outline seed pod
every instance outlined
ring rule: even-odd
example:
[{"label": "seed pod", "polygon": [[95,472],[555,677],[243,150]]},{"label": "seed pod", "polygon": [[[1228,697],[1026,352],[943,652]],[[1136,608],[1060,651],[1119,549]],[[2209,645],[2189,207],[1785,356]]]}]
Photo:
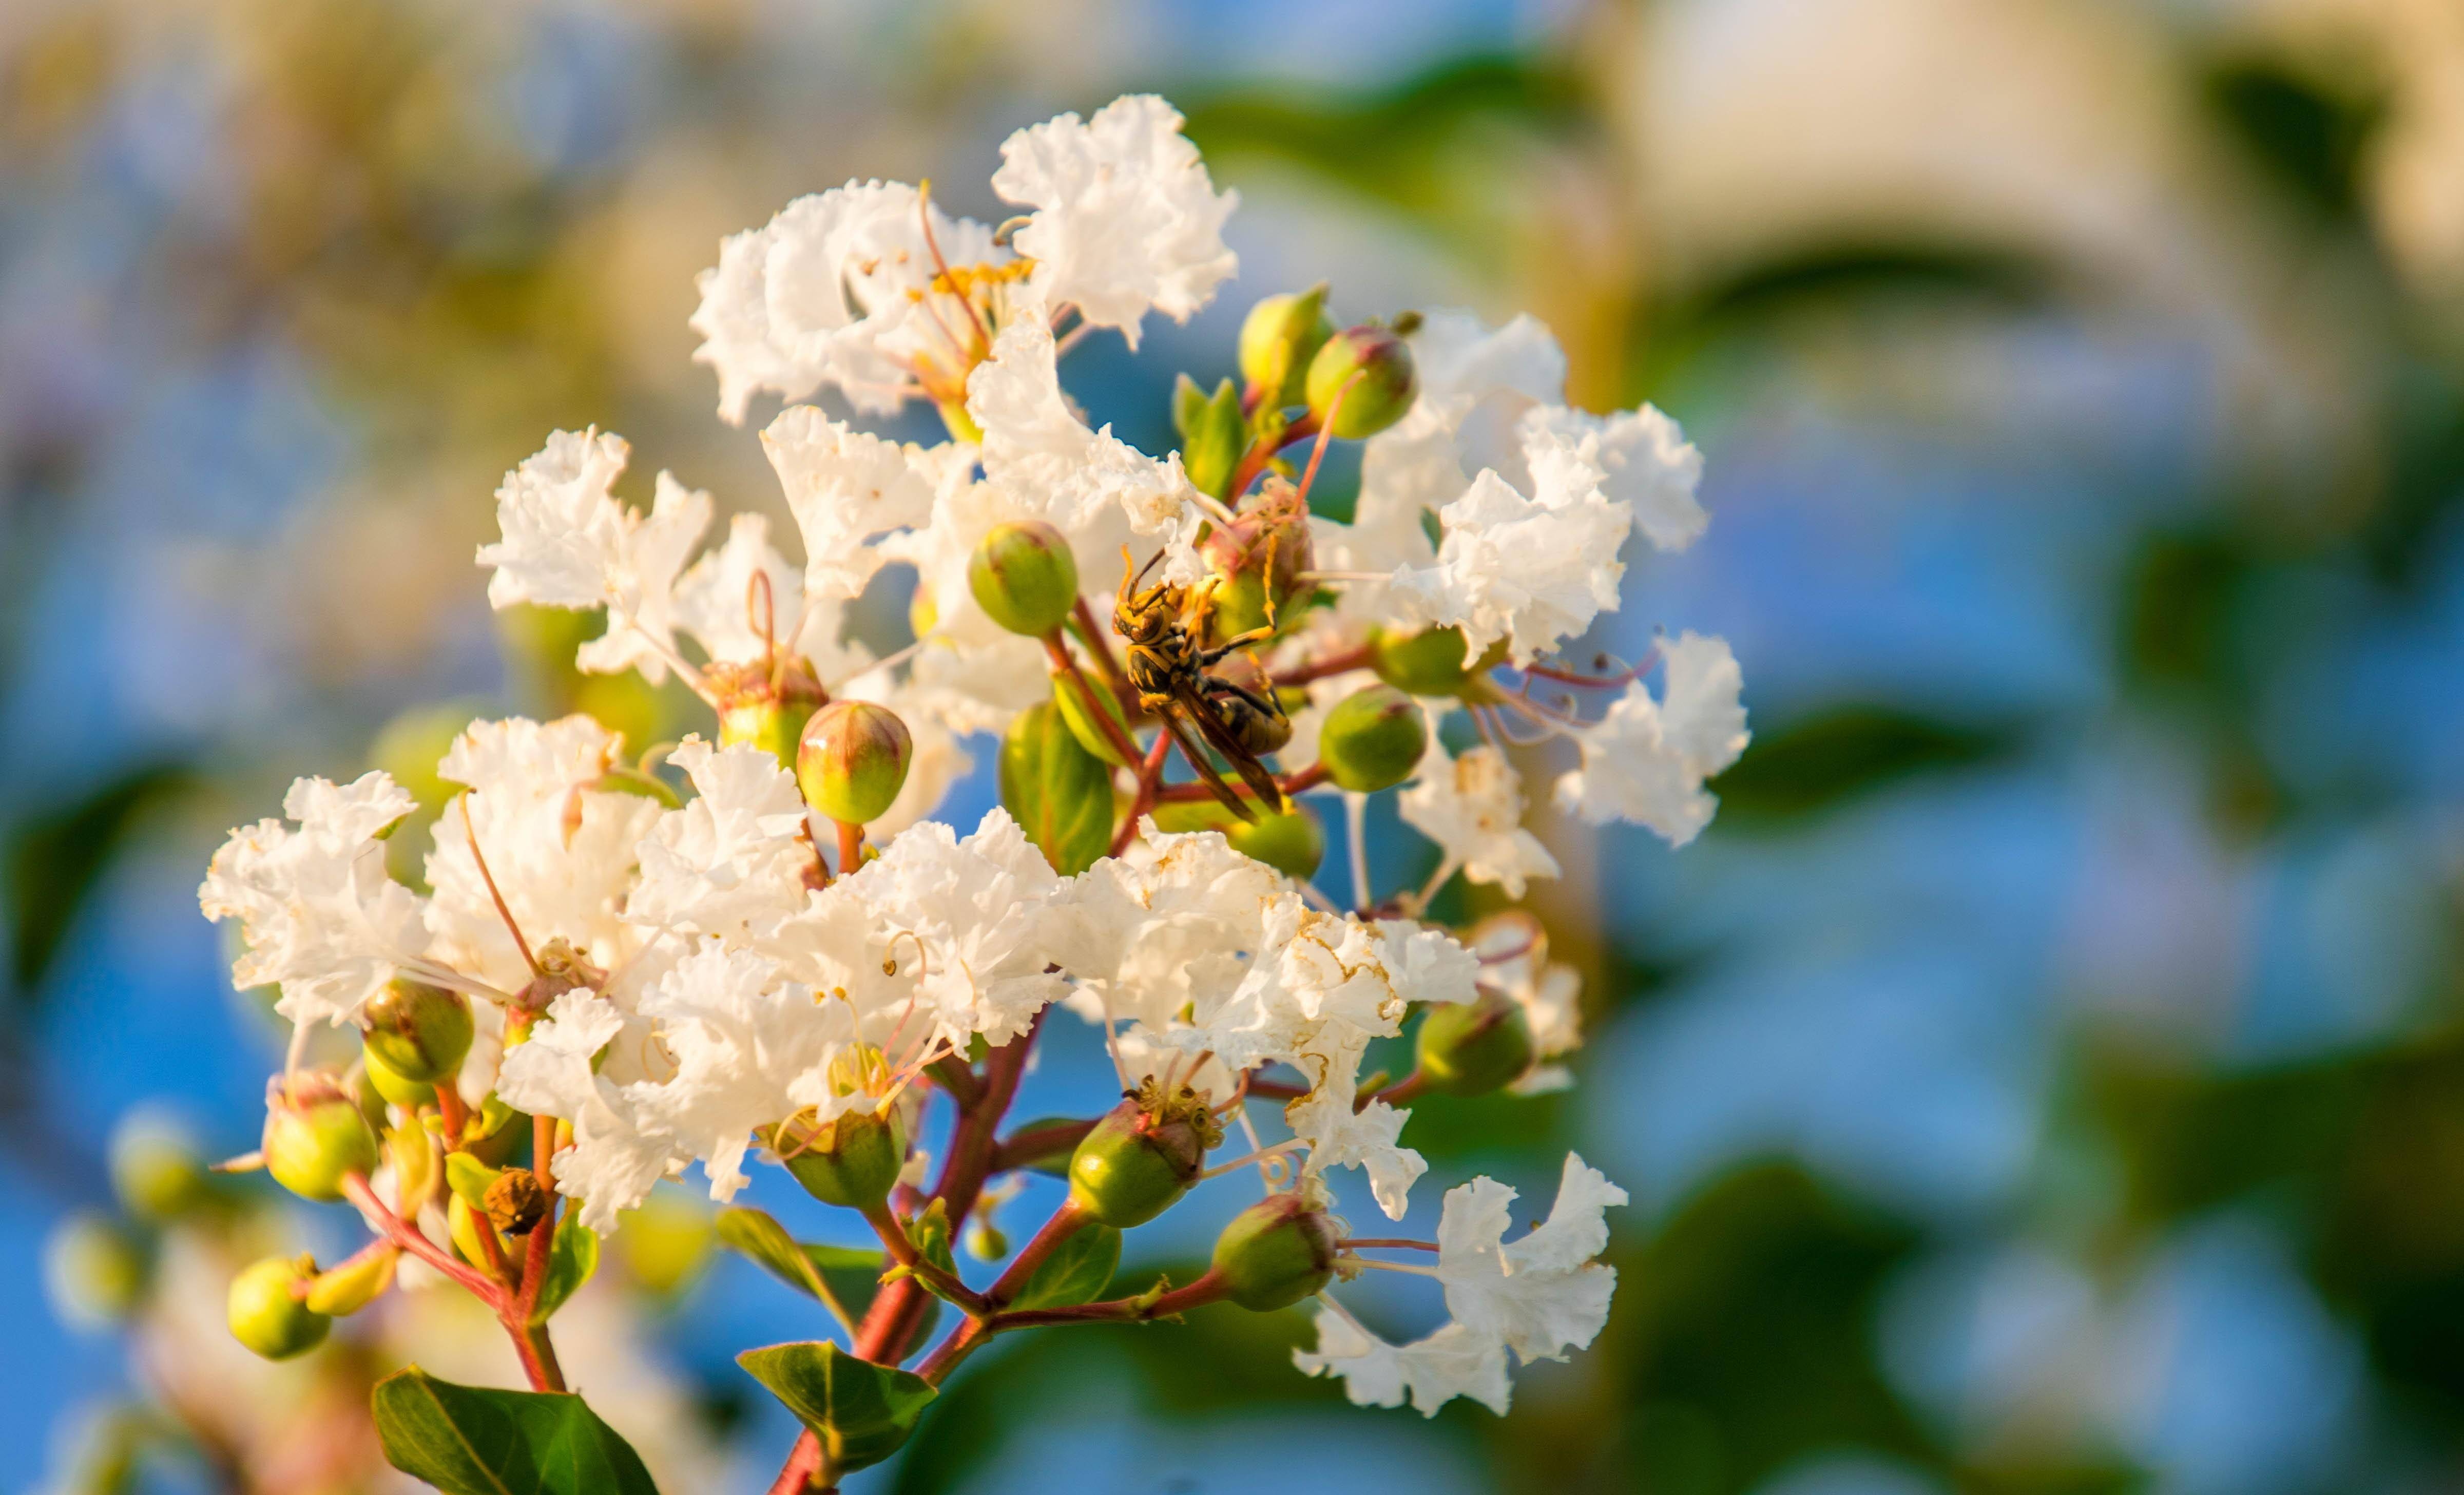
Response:
[{"label": "seed pod", "polygon": [[1221,1136],[1202,1102],[1185,1088],[1169,1104],[1155,1105],[1157,1085],[1151,1079],[1136,1097],[1127,1098],[1106,1114],[1080,1143],[1070,1161],[1070,1198],[1095,1220],[1123,1230],[1148,1221],[1175,1203],[1197,1179],[1205,1150]]},{"label": "seed pod", "polygon": [[525,1168],[507,1168],[489,1186],[484,1197],[484,1209],[490,1223],[506,1236],[526,1236],[547,1217],[552,1200],[533,1171]]},{"label": "seed pod", "polygon": [[412,1083],[431,1085],[455,1073],[472,1044],[474,1028],[468,998],[458,992],[398,976],[378,992],[363,1009],[363,1047],[396,1076]]},{"label": "seed pod", "polygon": [[1420,708],[1395,687],[1380,685],[1358,691],[1330,711],[1319,733],[1320,758],[1336,786],[1356,793],[1375,793],[1409,779],[1427,749],[1427,725]]},{"label": "seed pod", "polygon": [[379,1153],[376,1135],[356,1103],[326,1076],[299,1076],[286,1089],[278,1086],[271,1097],[262,1144],[267,1169],[281,1185],[304,1198],[320,1201],[341,1199],[345,1176],[369,1174],[377,1167]]},{"label": "seed pod", "polygon": [[1067,539],[1049,524],[1029,520],[997,524],[984,534],[969,560],[967,582],[978,603],[994,621],[1012,632],[1040,638],[1057,628],[1069,614],[1078,599],[1078,569]]},{"label": "seed pod", "polygon": [[1537,1054],[1529,1022],[1519,1003],[1491,992],[1471,1002],[1433,1004],[1422,1018],[1416,1042],[1419,1075],[1428,1088],[1451,1095],[1473,1096],[1490,1093],[1529,1071]]},{"label": "seed pod", "polygon": [[1467,660],[1467,643],[1459,627],[1449,626],[1404,633],[1380,627],[1371,638],[1372,667],[1382,681],[1414,695],[1451,696],[1461,694],[1473,681],[1506,659],[1507,644],[1501,638],[1476,661]]},{"label": "seed pod", "polygon": [[1324,1213],[1307,1207],[1296,1194],[1276,1194],[1243,1210],[1227,1224],[1215,1244],[1212,1261],[1214,1273],[1229,1284],[1228,1299],[1254,1311],[1269,1311],[1290,1306],[1318,1292],[1331,1278],[1338,1245],[1334,1229]]},{"label": "seed pod", "polygon": [[1212,800],[1174,802],[1156,805],[1153,813],[1159,830],[1177,833],[1211,830],[1223,834],[1232,848],[1299,880],[1311,878],[1323,861],[1326,842],[1322,825],[1315,812],[1295,799],[1286,814],[1261,813],[1254,822],[1242,822],[1217,801]]},{"label": "seed pod", "polygon": [[342,1263],[309,1281],[304,1305],[316,1313],[337,1317],[355,1313],[383,1294],[393,1281],[399,1255],[398,1249],[387,1245]]},{"label": "seed pod", "polygon": [[905,780],[912,756],[912,738],[902,719],[886,708],[865,701],[839,700],[815,712],[803,729],[797,768],[798,782],[808,803],[833,820],[858,825],[878,818],[894,802]]},{"label": "seed pod", "polygon": [[906,1158],[906,1137],[894,1106],[887,1116],[861,1106],[826,1123],[816,1123],[808,1116],[792,1117],[772,1129],[768,1145],[805,1191],[824,1202],[862,1210],[877,1207],[889,1197]]},{"label": "seed pod", "polygon": [[234,1277],[227,1297],[227,1323],[235,1339],[254,1352],[272,1361],[292,1358],[313,1348],[326,1338],[331,1319],[308,1308],[295,1293],[297,1285],[305,1283],[315,1271],[312,1258],[269,1257],[253,1264]]},{"label": "seed pod", "polygon": [[1331,434],[1342,439],[1359,439],[1374,435],[1395,425],[1409,409],[1418,393],[1416,366],[1409,346],[1392,331],[1374,325],[1361,325],[1335,334],[1318,351],[1308,367],[1305,393],[1309,410],[1323,422],[1340,393],[1341,404],[1332,416]]},{"label": "seed pod", "polygon": [[1279,407],[1302,403],[1311,361],[1333,334],[1333,326],[1324,310],[1329,285],[1323,281],[1307,291],[1266,297],[1254,305],[1243,321],[1239,340],[1239,367],[1259,407]]},{"label": "seed pod", "polygon": [[1111,770],[1102,759],[1088,752],[1068,726],[1058,706],[1047,700],[1015,715],[1002,737],[998,774],[1001,802],[1057,872],[1071,877],[1085,869],[1108,850],[1113,826],[1113,791]]}]

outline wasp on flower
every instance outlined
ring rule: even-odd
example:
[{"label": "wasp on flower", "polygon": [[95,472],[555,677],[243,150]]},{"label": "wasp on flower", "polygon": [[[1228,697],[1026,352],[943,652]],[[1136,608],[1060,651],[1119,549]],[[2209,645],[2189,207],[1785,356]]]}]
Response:
[{"label": "wasp on flower", "polygon": [[[1261,299],[1241,331],[1241,382],[1175,396],[1181,450],[1153,456],[1083,420],[1059,382],[1067,347],[1107,328],[1133,346],[1149,312],[1186,320],[1236,272],[1221,232],[1232,209],[1164,101],[1138,96],[1018,132],[992,185],[1023,214],[999,229],[944,214],[922,187],[850,182],[724,241],[693,319],[727,421],[829,388],[866,416],[931,403],[950,439],[904,445],[791,403],[760,433],[803,548],[791,563],[754,517],[704,548],[713,499],[662,473],[646,514],[616,496],[630,449],[602,431],[557,432],[496,491],[500,539],[480,548],[491,603],[605,610],[580,669],[680,677],[711,709],[709,733],[646,758],[589,717],[473,722],[438,769],[456,798],[432,823],[424,894],[388,877],[382,842],[415,805],[388,777],[298,780],[276,819],[233,833],[202,890],[207,913],[241,923],[240,983],[276,983],[301,1040],[274,1088],[263,1162],[301,1195],[354,1204],[411,1290],[466,1290],[496,1311],[538,1391],[563,1390],[550,1320],[620,1217],[694,1166],[724,1203],[767,1161],[878,1234],[881,1286],[854,1309],[810,1271],[783,1224],[734,1206],[735,1239],[842,1316],[838,1338],[758,1351],[745,1363],[808,1424],[774,1489],[812,1489],[896,1450],[939,1385],[983,1342],[1034,1328],[1317,1303],[1315,1345],[1295,1359],[1369,1405],[1508,1404],[1508,1362],[1564,1356],[1601,1329],[1614,1282],[1603,1213],[1626,1195],[1571,1155],[1547,1221],[1507,1242],[1510,1188],[1478,1177],[1444,1194],[1434,1240],[1355,1234],[1334,1207],[1345,1170],[1398,1222],[1427,1162],[1402,1141],[1413,1105],[1572,1084],[1580,983],[1525,912],[1460,932],[1421,916],[1456,876],[1517,897],[1558,864],[1527,824],[1522,777],[1558,757],[1552,798],[1588,822],[1635,821],[1682,845],[1712,817],[1711,779],[1746,745],[1738,667],[1722,641],[1685,632],[1638,666],[1571,670],[1560,654],[1619,603],[1626,540],[1677,551],[1702,532],[1699,455],[1655,408],[1599,416],[1564,406],[1565,359],[1539,323],[1429,311],[1338,325],[1328,287]],[[1259,1189],[1198,1277],[1115,1291],[1120,1238],[1221,1178]],[[324,1314],[364,1303],[287,1257],[233,1290],[233,1331],[270,1356],[307,1352]],[[1119,1091],[1031,1127],[1005,1121],[1034,1046],[1077,1019],[1108,1053]],[[1342,1285],[1372,1269],[1433,1279],[1450,1317],[1410,1343],[1384,1340],[1340,1305]],[[1440,857],[1422,887],[1372,887],[1362,806],[1384,792]],[[914,568],[913,642],[879,657],[849,633],[851,604],[892,562]],[[932,818],[980,735],[999,737],[1001,802],[967,833]],[[1016,1248],[988,1217],[1031,1167],[1060,1165],[1068,1192]],[[1361,493],[1348,524],[1311,511],[1316,475],[1333,441],[1361,443]],[[366,1058],[345,1074],[314,1069],[304,1036],[320,1023],[362,1031]],[[1321,882],[1320,803],[1340,810],[1347,867]],[[1410,1041],[1409,1073],[1366,1072],[1382,1040]],[[950,1242],[1005,1261],[969,1280]],[[958,1310],[937,1342],[922,1332],[935,1299]]]}]

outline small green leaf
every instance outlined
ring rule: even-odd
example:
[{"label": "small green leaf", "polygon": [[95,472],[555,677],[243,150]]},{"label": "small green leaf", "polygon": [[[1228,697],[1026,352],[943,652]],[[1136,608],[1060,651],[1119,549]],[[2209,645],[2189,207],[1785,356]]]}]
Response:
[{"label": "small green leaf", "polygon": [[577,1396],[473,1388],[437,1379],[413,1365],[377,1383],[371,1398],[385,1456],[395,1467],[451,1495],[653,1495],[655,1486],[636,1453]]},{"label": "small green leaf", "polygon": [[789,1408],[822,1440],[827,1475],[834,1476],[868,1467],[893,1454],[911,1437],[918,1418],[936,1396],[935,1388],[913,1373],[858,1359],[827,1341],[782,1344],[746,1352],[737,1356],[739,1365]]},{"label": "small green leaf", "polygon": [[[820,1300],[851,1335],[862,1309],[859,1304],[851,1313],[817,1253],[842,1249],[802,1245],[769,1214],[748,1206],[732,1206],[718,1211],[715,1227],[720,1242],[755,1261],[787,1285]],[[848,1252],[857,1262],[844,1264],[863,1272],[868,1283],[879,1275],[881,1253]]]},{"label": "small green leaf", "polygon": [[548,1269],[531,1316],[533,1323],[543,1323],[593,1276],[599,1263],[601,1243],[597,1233],[569,1220],[560,1225],[551,1243]]},{"label": "small green leaf", "polygon": [[1010,1306],[1022,1309],[1073,1307],[1101,1298],[1117,1269],[1122,1248],[1122,1233],[1117,1228],[1091,1222],[1078,1230],[1054,1249],[1031,1275]]},{"label": "small green leaf", "polygon": [[1193,486],[1220,498],[1249,442],[1250,434],[1235,381],[1225,377],[1210,397],[1184,374],[1180,375],[1174,393],[1174,416],[1180,434],[1184,467]]}]

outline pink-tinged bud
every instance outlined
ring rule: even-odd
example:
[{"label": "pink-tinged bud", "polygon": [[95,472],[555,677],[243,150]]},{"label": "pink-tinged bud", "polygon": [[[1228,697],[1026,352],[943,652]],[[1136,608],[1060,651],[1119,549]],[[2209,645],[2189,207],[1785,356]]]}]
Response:
[{"label": "pink-tinged bud", "polygon": [[1495,994],[1484,994],[1477,1001],[1431,1005],[1423,1017],[1416,1039],[1418,1076],[1428,1089],[1459,1096],[1478,1096],[1497,1090],[1529,1071],[1537,1057],[1527,1016],[1518,1002]]},{"label": "pink-tinged bud", "polygon": [[377,1137],[355,1100],[327,1076],[300,1074],[285,1086],[278,1082],[271,1094],[262,1148],[267,1169],[279,1183],[303,1198],[324,1202],[341,1198],[343,1180],[352,1174],[366,1175],[376,1168],[379,1156]]},{"label": "pink-tinged bud", "polygon": [[1268,407],[1287,407],[1303,402],[1307,376],[1312,360],[1335,331],[1324,309],[1329,284],[1322,282],[1305,292],[1270,296],[1257,302],[1245,318],[1239,338],[1239,367],[1258,405]]},{"label": "pink-tinged bud", "polygon": [[458,992],[398,976],[367,1002],[362,1013],[364,1049],[395,1076],[413,1083],[432,1085],[454,1074],[473,1043],[474,1027],[468,999]]},{"label": "pink-tinged bud", "polygon": [[1164,1098],[1156,1082],[1150,1078],[1135,1096],[1125,1099],[1100,1120],[1074,1151],[1069,1166],[1070,1197],[1092,1220],[1123,1230],[1147,1222],[1177,1201],[1198,1178],[1205,1151],[1221,1139],[1221,1131],[1202,1098],[1184,1087],[1176,1097]]},{"label": "pink-tinged bud", "polygon": [[[772,753],[783,768],[794,769],[801,734],[815,710],[825,701],[825,691],[808,665],[800,659],[788,658],[782,670],[761,661],[739,665],[715,663],[705,668],[705,678],[716,698],[720,747],[748,742]],[[626,780],[614,780],[609,787],[632,787]]]},{"label": "pink-tinged bud", "polygon": [[1295,1194],[1277,1194],[1246,1208],[1227,1224],[1215,1244],[1212,1261],[1214,1274],[1228,1284],[1228,1300],[1256,1312],[1283,1308],[1315,1294],[1332,1278],[1338,1242],[1332,1224],[1322,1212],[1307,1207]]},{"label": "pink-tinged bud", "polygon": [[986,532],[970,558],[968,568],[969,588],[983,610],[1004,628],[1020,634],[1043,638],[1067,620],[1078,599],[1078,569],[1067,539],[1051,525],[1030,520],[998,524]]},{"label": "pink-tinged bud", "polygon": [[1375,793],[1409,779],[1426,751],[1427,725],[1420,707],[1392,686],[1378,685],[1355,693],[1330,711],[1322,726],[1319,740],[1321,760],[1336,786],[1355,793]]},{"label": "pink-tinged bud", "polygon": [[803,731],[797,762],[797,780],[807,802],[832,820],[858,825],[881,817],[895,801],[904,782],[912,758],[912,738],[903,721],[888,709],[869,702],[841,699],[814,713]]},{"label": "pink-tinged bud", "polygon": [[232,1281],[227,1298],[227,1321],[231,1333],[243,1346],[270,1360],[289,1359],[311,1350],[327,1336],[331,1317],[309,1308],[300,1296],[315,1271],[313,1260],[304,1256],[295,1259],[270,1256],[243,1269]]},{"label": "pink-tinged bud", "polygon": [[1337,333],[1322,346],[1309,363],[1305,385],[1308,408],[1324,423],[1339,393],[1343,398],[1331,422],[1332,435],[1345,439],[1362,439],[1393,427],[1410,408],[1418,393],[1416,366],[1409,346],[1392,331],[1375,325],[1361,325]]},{"label": "pink-tinged bud", "polygon": [[1274,624],[1287,626],[1296,621],[1309,585],[1300,577],[1314,567],[1315,559],[1307,505],[1293,486],[1278,477],[1268,478],[1258,499],[1243,510],[1232,524],[1216,528],[1207,538],[1202,552],[1216,578],[1209,641],[1216,645],[1270,625],[1268,605],[1271,600]]}]

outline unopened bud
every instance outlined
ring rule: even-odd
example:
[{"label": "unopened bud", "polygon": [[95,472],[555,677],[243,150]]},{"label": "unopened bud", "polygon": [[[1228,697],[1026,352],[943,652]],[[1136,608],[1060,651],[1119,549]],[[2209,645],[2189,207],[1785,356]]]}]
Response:
[{"label": "unopened bud", "polygon": [[1201,1099],[1185,1088],[1169,1102],[1159,1101],[1159,1087],[1151,1079],[1137,1096],[1126,1099],[1105,1115],[1079,1144],[1069,1163],[1070,1197],[1092,1220],[1123,1230],[1146,1222],[1175,1203],[1195,1183],[1206,1149],[1221,1139],[1221,1131]]},{"label": "unopened bud", "polygon": [[1011,632],[1041,638],[1067,620],[1078,599],[1078,569],[1067,539],[1049,524],[1029,520],[998,524],[986,532],[969,559],[968,577],[971,592],[988,616]]},{"label": "unopened bud", "polygon": [[1426,1088],[1462,1097],[1487,1094],[1512,1082],[1529,1069],[1537,1054],[1529,1022],[1520,1004],[1494,993],[1482,995],[1476,1001],[1432,1005],[1423,1016],[1417,1037],[1418,1074]]},{"label": "unopened bud", "polygon": [[1302,403],[1311,361],[1334,332],[1324,307],[1329,286],[1322,282],[1305,292],[1269,296],[1255,304],[1243,321],[1239,340],[1239,368],[1262,407],[1278,407]]},{"label": "unopened bud", "polygon": [[964,1241],[970,1255],[980,1261],[989,1262],[1001,1260],[1009,1254],[1009,1243],[1006,1235],[979,1216],[969,1220],[965,1229]]},{"label": "unopened bud", "polygon": [[1371,666],[1382,681],[1414,695],[1450,696],[1459,694],[1477,677],[1505,660],[1507,641],[1499,640],[1476,661],[1467,659],[1467,645],[1460,627],[1449,626],[1406,632],[1379,627],[1371,640]]},{"label": "unopened bud", "polygon": [[553,1200],[532,1169],[515,1167],[505,1169],[489,1186],[482,1199],[488,1221],[505,1236],[526,1236],[547,1217]]},{"label": "unopened bud", "polygon": [[1216,645],[1263,627],[1294,622],[1298,615],[1293,606],[1307,584],[1301,577],[1314,567],[1315,558],[1308,509],[1295,487],[1280,478],[1269,478],[1257,501],[1243,511],[1233,523],[1211,531],[1202,552],[1216,578],[1209,639]]},{"label": "unopened bud", "polygon": [[906,778],[912,755],[912,738],[904,722],[889,709],[866,701],[839,700],[815,712],[803,730],[797,764],[797,780],[807,802],[835,821],[858,825],[881,817],[895,801]]},{"label": "unopened bud", "polygon": [[455,1073],[473,1041],[473,1022],[468,999],[459,992],[397,976],[376,994],[363,1009],[363,1044],[367,1052],[402,1080],[431,1085]]},{"label": "unopened bud", "polygon": [[1410,697],[1391,686],[1379,685],[1355,692],[1329,712],[1319,734],[1320,758],[1334,784],[1355,793],[1374,793],[1402,781],[1413,774],[1427,747],[1427,726],[1422,711]]},{"label": "unopened bud", "polygon": [[1290,1306],[1316,1293],[1331,1279],[1338,1245],[1334,1229],[1324,1213],[1308,1207],[1296,1194],[1276,1194],[1243,1210],[1227,1224],[1213,1248],[1212,1272],[1228,1284],[1228,1300],[1254,1311],[1269,1311]]},{"label": "unopened bud", "polygon": [[1002,736],[997,775],[1001,802],[1053,868],[1063,876],[1076,876],[1108,851],[1113,828],[1113,787],[1110,766],[1084,747],[1056,704],[1047,700],[1016,715]]},{"label": "unopened bud", "polygon": [[99,1214],[80,1213],[59,1221],[46,1241],[43,1254],[44,1280],[52,1305],[62,1319],[78,1327],[100,1328],[125,1321],[136,1309],[144,1291],[148,1272],[145,1249],[139,1240],[119,1223]]},{"label": "unopened bud", "polygon": [[268,1257],[243,1269],[232,1281],[227,1298],[227,1322],[233,1336],[244,1346],[266,1359],[280,1360],[297,1356],[323,1341],[330,1327],[330,1317],[308,1308],[299,1295],[314,1273],[314,1260],[304,1256],[298,1258]]},{"label": "unopened bud", "polygon": [[1392,427],[1408,411],[1419,392],[1415,363],[1409,346],[1392,331],[1374,325],[1361,325],[1335,334],[1317,352],[1308,367],[1305,394],[1309,409],[1324,423],[1332,408],[1331,434],[1342,439],[1363,439]]},{"label": "unopened bud", "polygon": [[267,1169],[281,1185],[304,1198],[320,1201],[341,1199],[344,1178],[353,1174],[365,1175],[376,1169],[379,1155],[377,1137],[356,1102],[328,1077],[305,1075],[275,1084],[261,1144]]},{"label": "unopened bud", "polygon": [[[396,1072],[380,1059],[372,1048],[363,1048],[361,1067],[366,1086],[383,1101],[410,1110],[434,1103],[438,1100],[435,1084],[412,1080]],[[371,1116],[371,1126],[382,1124],[382,1117]]]},{"label": "unopened bud", "polygon": [[1322,862],[1325,849],[1325,833],[1315,813],[1298,801],[1289,801],[1287,813],[1260,813],[1254,821],[1243,822],[1216,800],[1172,802],[1155,806],[1153,813],[1159,830],[1169,832],[1216,831],[1224,835],[1232,848],[1300,881],[1312,877]]},{"label": "unopened bud", "polygon": [[383,1294],[393,1281],[400,1251],[389,1243],[354,1257],[316,1276],[307,1286],[303,1303],[314,1312],[333,1317],[354,1314]]},{"label": "unopened bud", "polygon": [[889,1197],[906,1158],[906,1138],[894,1106],[887,1116],[864,1105],[821,1124],[803,1114],[773,1127],[769,1145],[788,1171],[810,1195],[826,1203],[863,1210],[878,1206]]},{"label": "unopened bud", "polygon": [[184,1131],[162,1116],[140,1111],[123,1121],[116,1130],[110,1143],[109,1163],[115,1193],[131,1215],[145,1221],[164,1222],[179,1218],[210,1198],[212,1187],[205,1160]]},{"label": "unopened bud", "polygon": [[771,663],[757,661],[742,665],[713,664],[705,667],[705,679],[716,699],[719,747],[749,743],[770,752],[784,768],[794,769],[801,734],[813,713],[825,700],[822,684],[806,663],[791,656],[779,669]]}]

